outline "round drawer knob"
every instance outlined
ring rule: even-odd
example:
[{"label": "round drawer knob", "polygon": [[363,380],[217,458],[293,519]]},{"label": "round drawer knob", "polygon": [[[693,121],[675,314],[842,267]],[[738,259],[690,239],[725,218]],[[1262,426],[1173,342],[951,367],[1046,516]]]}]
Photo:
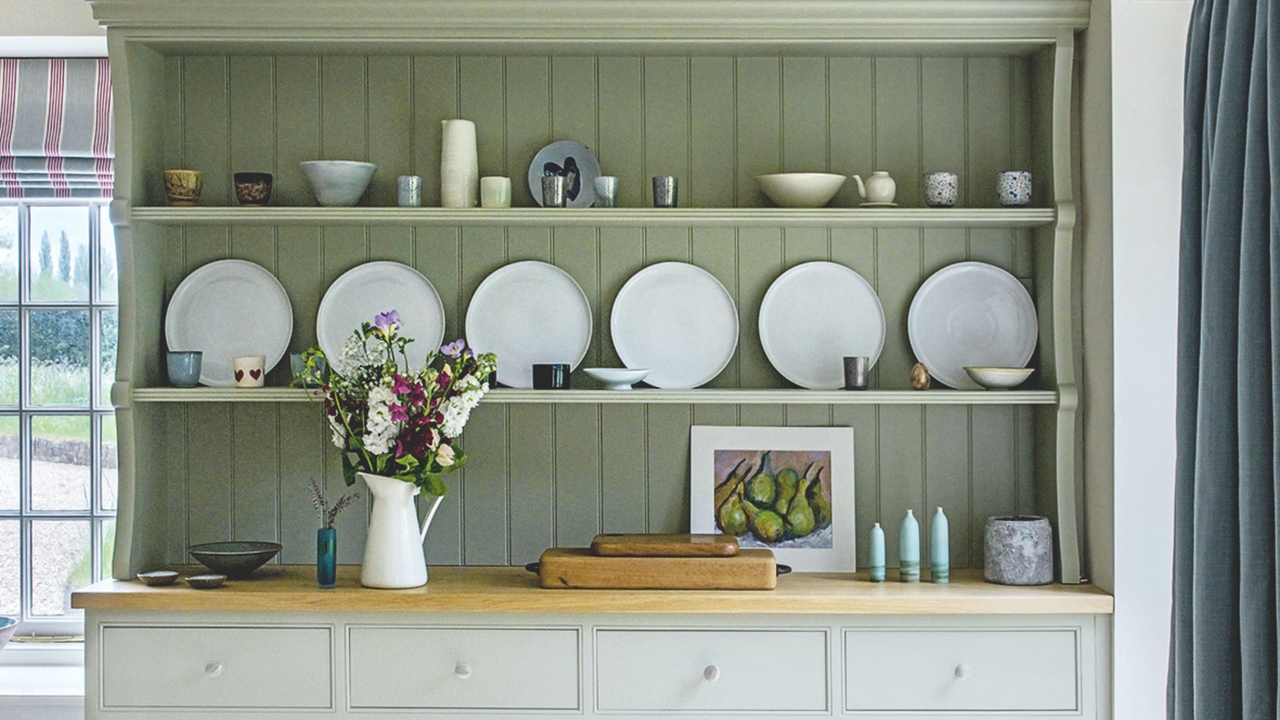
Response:
[{"label": "round drawer knob", "polygon": [[223,670],[223,665],[218,662],[211,662],[206,665],[204,670],[207,677],[216,678],[222,674]]},{"label": "round drawer knob", "polygon": [[703,676],[707,682],[716,682],[720,677],[720,671],[718,667],[714,665],[709,665],[704,669]]},{"label": "round drawer knob", "polygon": [[465,680],[471,677],[472,673],[472,668],[467,662],[460,662],[455,665],[454,673],[457,678],[461,680]]},{"label": "round drawer knob", "polygon": [[955,668],[955,677],[962,680],[969,678],[971,674],[971,669],[969,665],[962,663]]}]

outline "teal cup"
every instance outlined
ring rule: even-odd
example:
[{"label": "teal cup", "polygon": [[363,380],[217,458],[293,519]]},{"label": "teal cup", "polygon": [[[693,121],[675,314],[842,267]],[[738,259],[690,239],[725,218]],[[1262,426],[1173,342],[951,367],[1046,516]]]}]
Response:
[{"label": "teal cup", "polygon": [[167,369],[170,382],[173,386],[183,388],[191,388],[197,385],[201,376],[202,351],[169,351],[167,355]]}]

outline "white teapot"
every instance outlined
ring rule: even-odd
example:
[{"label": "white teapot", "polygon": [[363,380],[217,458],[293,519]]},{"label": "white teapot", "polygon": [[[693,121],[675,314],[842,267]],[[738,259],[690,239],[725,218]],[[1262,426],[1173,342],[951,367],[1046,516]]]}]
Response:
[{"label": "white teapot", "polygon": [[860,196],[870,203],[889,203],[893,201],[896,191],[896,184],[887,171],[876,171],[864,182],[858,174],[852,176],[856,182]]}]

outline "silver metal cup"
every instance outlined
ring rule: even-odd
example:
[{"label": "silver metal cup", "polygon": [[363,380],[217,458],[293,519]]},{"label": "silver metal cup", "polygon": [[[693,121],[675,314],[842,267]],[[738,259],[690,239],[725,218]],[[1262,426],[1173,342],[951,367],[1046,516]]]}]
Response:
[{"label": "silver metal cup", "polygon": [[566,207],[567,201],[568,178],[557,175],[544,175],[542,179],[542,206],[547,207]]},{"label": "silver metal cup", "polygon": [[654,207],[661,208],[673,208],[677,207],[678,197],[677,178],[673,176],[655,176],[652,178]]},{"label": "silver metal cup", "polygon": [[864,356],[843,357],[844,385],[845,390],[868,390],[869,357]]},{"label": "silver metal cup", "polygon": [[421,207],[422,201],[422,180],[421,176],[411,175],[406,175],[397,177],[397,202],[400,207]]},{"label": "silver metal cup", "polygon": [[596,198],[593,206],[603,208],[611,208],[616,207],[618,188],[618,178],[613,176],[599,176],[593,180],[595,195]]}]

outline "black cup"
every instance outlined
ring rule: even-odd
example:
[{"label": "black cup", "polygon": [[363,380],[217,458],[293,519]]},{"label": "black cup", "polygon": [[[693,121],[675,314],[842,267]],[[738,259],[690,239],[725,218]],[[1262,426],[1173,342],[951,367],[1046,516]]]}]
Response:
[{"label": "black cup", "polygon": [[561,390],[570,388],[570,366],[566,363],[536,363],[532,365],[533,388],[538,389]]}]

